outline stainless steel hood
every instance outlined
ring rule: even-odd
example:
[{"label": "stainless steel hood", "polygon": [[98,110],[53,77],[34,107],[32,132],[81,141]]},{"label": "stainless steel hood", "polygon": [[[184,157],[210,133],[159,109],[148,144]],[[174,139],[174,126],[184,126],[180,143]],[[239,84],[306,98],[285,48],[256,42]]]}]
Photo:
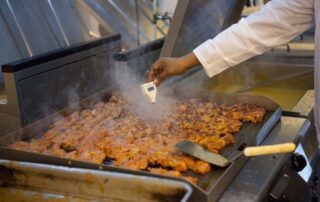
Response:
[{"label": "stainless steel hood", "polygon": [[199,0],[195,1],[187,0],[179,0],[177,5],[169,31],[165,39],[164,45],[162,49],[161,56],[181,56],[189,52],[206,40],[214,37],[224,29],[239,20],[246,0]]}]

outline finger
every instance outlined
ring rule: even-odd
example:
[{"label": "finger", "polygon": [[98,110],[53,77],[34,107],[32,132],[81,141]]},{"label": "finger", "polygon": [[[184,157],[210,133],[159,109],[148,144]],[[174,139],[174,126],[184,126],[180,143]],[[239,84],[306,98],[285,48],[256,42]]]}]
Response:
[{"label": "finger", "polygon": [[153,81],[155,85],[158,85],[160,83],[158,79],[154,79]]},{"label": "finger", "polygon": [[156,62],[151,66],[148,76],[148,82],[150,82],[154,80],[157,72],[158,70],[158,65],[159,67],[158,61]]},{"label": "finger", "polygon": [[155,71],[153,67],[152,66],[148,74],[148,79],[147,77],[148,82],[151,82],[152,81],[154,77]]},{"label": "finger", "polygon": [[159,74],[155,80],[157,82],[156,85],[160,84],[160,82],[161,82],[167,78],[168,76],[166,71],[161,71],[163,72]]},{"label": "finger", "polygon": [[148,76],[148,81],[150,82],[157,78],[159,74],[160,75],[164,70],[164,63],[160,60],[159,60],[153,64],[151,68],[150,72]]}]

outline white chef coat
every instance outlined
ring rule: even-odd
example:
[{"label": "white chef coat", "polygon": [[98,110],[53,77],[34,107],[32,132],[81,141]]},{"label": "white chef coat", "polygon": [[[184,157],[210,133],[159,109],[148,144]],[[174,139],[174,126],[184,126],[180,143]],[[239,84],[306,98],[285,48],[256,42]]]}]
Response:
[{"label": "white chef coat", "polygon": [[315,77],[315,123],[317,128],[318,140],[320,140],[320,64],[320,0],[273,0],[268,3],[259,11],[241,20],[216,36],[215,38],[208,40],[193,50],[194,53],[204,68],[207,75],[211,77],[223,71],[228,68],[257,55],[261,54],[267,50],[286,43],[314,25],[316,25],[315,42]]}]

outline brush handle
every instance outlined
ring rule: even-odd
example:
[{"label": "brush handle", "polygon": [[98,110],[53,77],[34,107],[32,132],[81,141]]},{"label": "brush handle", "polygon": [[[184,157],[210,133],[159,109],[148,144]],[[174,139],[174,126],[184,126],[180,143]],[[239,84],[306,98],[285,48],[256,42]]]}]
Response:
[{"label": "brush handle", "polygon": [[248,147],[244,149],[244,155],[248,157],[253,156],[268,155],[272,154],[289,153],[295,151],[296,147],[297,146],[293,143],[284,143],[282,144],[270,145],[262,146]]}]

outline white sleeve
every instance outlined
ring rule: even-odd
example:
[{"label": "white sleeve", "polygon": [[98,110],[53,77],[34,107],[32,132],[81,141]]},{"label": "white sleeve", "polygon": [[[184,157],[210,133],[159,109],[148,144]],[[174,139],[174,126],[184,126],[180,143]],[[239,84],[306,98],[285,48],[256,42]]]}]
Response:
[{"label": "white sleeve", "polygon": [[246,18],[242,19],[236,24],[233,25],[212,39],[208,40],[193,50],[194,53],[199,60],[208,76],[211,77],[221,72],[231,66],[233,66],[254,56],[261,54],[267,50],[286,43],[301,33],[314,25],[314,0],[273,0],[268,3],[258,12],[253,14]]}]

